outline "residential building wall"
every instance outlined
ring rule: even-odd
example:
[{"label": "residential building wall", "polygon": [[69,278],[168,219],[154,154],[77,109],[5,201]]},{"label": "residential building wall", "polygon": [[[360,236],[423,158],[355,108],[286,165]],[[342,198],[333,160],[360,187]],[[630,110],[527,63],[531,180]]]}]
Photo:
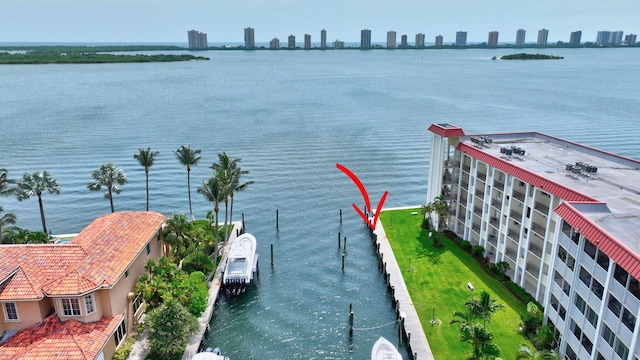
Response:
[{"label": "residential building wall", "polygon": [[491,47],[496,47],[498,44],[499,31],[492,31],[490,33],[489,31],[487,45]]},{"label": "residential building wall", "polygon": [[458,46],[466,46],[467,44],[467,32],[462,31],[458,31],[456,34],[456,40],[455,45]]},{"label": "residential building wall", "polygon": [[437,35],[435,38],[435,46],[443,46],[443,36],[441,35]]},{"label": "residential building wall", "polygon": [[321,32],[321,45],[319,46],[323,49],[326,49],[327,47],[327,33],[325,29],[322,29]]},{"label": "residential building wall", "polygon": [[361,29],[361,38],[360,47],[363,48],[370,48],[371,46],[371,30],[367,29],[363,29],[362,31]]},{"label": "residential building wall", "polygon": [[544,29],[539,30],[538,33],[537,45],[542,46],[546,46],[548,42],[548,30],[543,28]]},{"label": "residential building wall", "polygon": [[403,34],[401,37],[401,47],[407,47],[408,45],[408,38],[406,34]]},{"label": "residential building wall", "polygon": [[309,34],[305,34],[304,37],[304,49],[311,49],[311,35]]},{"label": "residential building wall", "polygon": [[49,299],[47,298],[40,301],[18,301],[14,302],[18,315],[18,321],[8,320],[5,318],[4,309],[0,310],[0,315],[2,319],[4,330],[19,330],[41,323],[44,318],[51,308]]},{"label": "residential building wall", "polygon": [[387,34],[387,38],[386,47],[389,48],[395,48],[397,47],[396,38],[396,32],[394,31],[388,31]]},{"label": "residential building wall", "polygon": [[518,46],[523,46],[525,43],[526,31],[523,29],[518,29],[516,35],[516,40],[515,45]]},{"label": "residential building wall", "polygon": [[249,27],[248,27],[244,29],[244,34],[245,48],[250,49],[256,48],[255,47],[255,33],[253,28]]},{"label": "residential building wall", "polygon": [[288,38],[288,48],[292,49],[296,47],[296,43],[295,36],[293,35],[289,35]]},{"label": "residential building wall", "polygon": [[572,45],[580,45],[581,41],[581,37],[582,33],[581,31],[573,31],[575,32],[571,32],[570,41],[568,42]]},{"label": "residential building wall", "polygon": [[421,47],[425,46],[425,34],[421,33],[417,33],[415,37],[415,46],[417,47]]}]

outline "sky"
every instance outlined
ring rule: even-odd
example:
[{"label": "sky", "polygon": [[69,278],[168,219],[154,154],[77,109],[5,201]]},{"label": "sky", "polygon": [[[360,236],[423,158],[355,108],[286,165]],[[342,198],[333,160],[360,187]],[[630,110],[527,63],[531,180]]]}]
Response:
[{"label": "sky", "polygon": [[207,34],[209,43],[243,43],[243,28],[250,27],[255,29],[256,42],[267,42],[276,37],[282,41],[292,34],[301,42],[305,33],[311,34],[313,42],[319,42],[320,29],[327,29],[327,41],[359,42],[361,29],[372,29],[372,42],[385,42],[387,30],[395,30],[399,37],[406,33],[411,44],[417,33],[424,33],[428,42],[432,42],[436,35],[443,35],[445,43],[455,42],[456,31],[468,31],[468,42],[487,42],[488,31],[499,31],[499,42],[514,42],[517,29],[526,29],[526,42],[536,42],[538,29],[549,29],[549,42],[568,41],[571,31],[582,30],[582,41],[595,41],[598,31],[624,31],[624,34],[640,32],[640,3],[635,0],[383,0],[52,0],[0,0],[0,43],[15,42],[91,42],[166,43],[187,42],[187,31],[194,29]]}]

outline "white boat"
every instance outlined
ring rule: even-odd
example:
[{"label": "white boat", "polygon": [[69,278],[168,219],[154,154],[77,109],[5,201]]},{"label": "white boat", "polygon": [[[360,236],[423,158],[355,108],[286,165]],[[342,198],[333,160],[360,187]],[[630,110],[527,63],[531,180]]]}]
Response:
[{"label": "white boat", "polygon": [[220,350],[219,348],[211,349],[212,348],[208,348],[203,352],[201,352],[194,355],[191,359],[192,360],[230,360],[229,358],[221,355]]},{"label": "white boat", "polygon": [[380,337],[373,346],[371,354],[371,360],[403,360],[402,356],[393,344],[383,337]]},{"label": "white boat", "polygon": [[223,285],[228,294],[237,295],[245,291],[247,285],[253,281],[258,270],[258,256],[256,253],[256,240],[254,236],[248,233],[244,233],[232,241],[229,250],[223,274]]}]

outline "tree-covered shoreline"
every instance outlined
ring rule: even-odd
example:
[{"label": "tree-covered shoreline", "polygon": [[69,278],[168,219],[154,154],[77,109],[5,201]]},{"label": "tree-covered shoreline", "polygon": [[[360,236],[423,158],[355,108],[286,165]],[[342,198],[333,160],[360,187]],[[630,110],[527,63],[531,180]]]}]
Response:
[{"label": "tree-covered shoreline", "polygon": [[540,54],[539,54],[517,53],[519,54],[514,54],[502,56],[500,59],[503,60],[552,60],[565,59],[563,58],[565,57],[559,56],[548,55]]},{"label": "tree-covered shoreline", "polygon": [[125,55],[117,55],[105,53],[94,53],[96,52],[86,53],[79,52],[63,53],[30,51],[25,53],[16,53],[0,52],[0,64],[16,65],[21,64],[77,64],[100,63],[127,63],[158,62],[168,62],[198,60],[209,60],[209,58],[184,54],[179,55],[173,54],[143,55],[145,54]]}]

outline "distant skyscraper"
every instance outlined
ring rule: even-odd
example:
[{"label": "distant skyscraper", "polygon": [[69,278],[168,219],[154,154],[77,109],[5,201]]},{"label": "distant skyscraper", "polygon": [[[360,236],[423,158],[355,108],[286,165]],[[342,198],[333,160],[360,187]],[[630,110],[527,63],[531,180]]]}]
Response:
[{"label": "distant skyscraper", "polygon": [[424,47],[425,45],[425,34],[421,33],[417,33],[415,37],[415,47]]},{"label": "distant skyscraper", "polygon": [[487,45],[490,47],[497,47],[498,42],[499,32],[497,31],[490,31],[488,35],[488,40]]},{"label": "distant skyscraper", "polygon": [[386,47],[389,48],[396,48],[397,44],[396,43],[396,32],[394,31],[388,31],[387,34],[387,40]]},{"label": "distant skyscraper", "polygon": [[323,49],[326,49],[327,47],[326,31],[327,30],[323,29],[321,31],[321,43],[320,47]]},{"label": "distant skyscraper", "polygon": [[537,45],[544,46],[546,46],[548,41],[548,30],[543,28],[544,29],[539,30],[538,33]]},{"label": "distant skyscraper", "polygon": [[189,31],[188,32],[188,42],[189,46],[187,47],[194,49],[204,49],[208,47],[207,38],[207,37],[206,33],[199,32],[195,30],[191,30]]},{"label": "distant skyscraper", "polygon": [[250,27],[248,27],[244,29],[245,48],[250,49],[251,49],[255,48],[255,44],[254,29]]},{"label": "distant skyscraper", "polygon": [[612,45],[619,45],[622,43],[623,37],[623,31],[613,31],[615,32],[611,32],[611,37],[610,41]]},{"label": "distant skyscraper", "polygon": [[435,46],[443,46],[443,36],[441,35],[437,35],[435,38]]},{"label": "distant skyscraper", "polygon": [[571,32],[570,37],[569,44],[575,46],[580,45],[581,41],[581,37],[582,33],[581,31],[573,31],[575,32]]},{"label": "distant skyscraper", "polygon": [[367,29],[363,29],[362,31],[361,29],[361,40],[360,47],[363,48],[370,48],[371,46],[371,30]]},{"label": "distant skyscraper", "polygon": [[278,38],[275,38],[270,41],[270,49],[280,49],[280,42]]},{"label": "distant skyscraper", "polygon": [[401,45],[399,46],[403,47],[407,47],[408,45],[408,38],[406,34],[403,34],[401,37]]},{"label": "distant skyscraper", "polygon": [[625,44],[628,45],[635,45],[637,41],[637,35],[635,34],[629,34],[625,36]]},{"label": "distant skyscraper", "polygon": [[333,42],[333,46],[335,49],[339,49],[344,48],[344,42],[337,39],[337,40]]},{"label": "distant skyscraper", "polygon": [[296,43],[295,36],[293,35],[289,35],[288,38],[288,48],[292,49],[296,47]]},{"label": "distant skyscraper", "polygon": [[458,31],[456,34],[456,40],[455,45],[458,46],[466,46],[467,44],[467,32],[463,31]]},{"label": "distant skyscraper", "polygon": [[596,45],[601,46],[610,44],[611,35],[611,31],[599,31],[597,34]]},{"label": "distant skyscraper", "polygon": [[305,34],[304,37],[304,49],[311,49],[311,35],[309,34]]},{"label": "distant skyscraper", "polygon": [[523,29],[518,29],[516,35],[516,41],[515,45],[518,46],[523,46],[525,43],[525,39],[526,31]]}]

